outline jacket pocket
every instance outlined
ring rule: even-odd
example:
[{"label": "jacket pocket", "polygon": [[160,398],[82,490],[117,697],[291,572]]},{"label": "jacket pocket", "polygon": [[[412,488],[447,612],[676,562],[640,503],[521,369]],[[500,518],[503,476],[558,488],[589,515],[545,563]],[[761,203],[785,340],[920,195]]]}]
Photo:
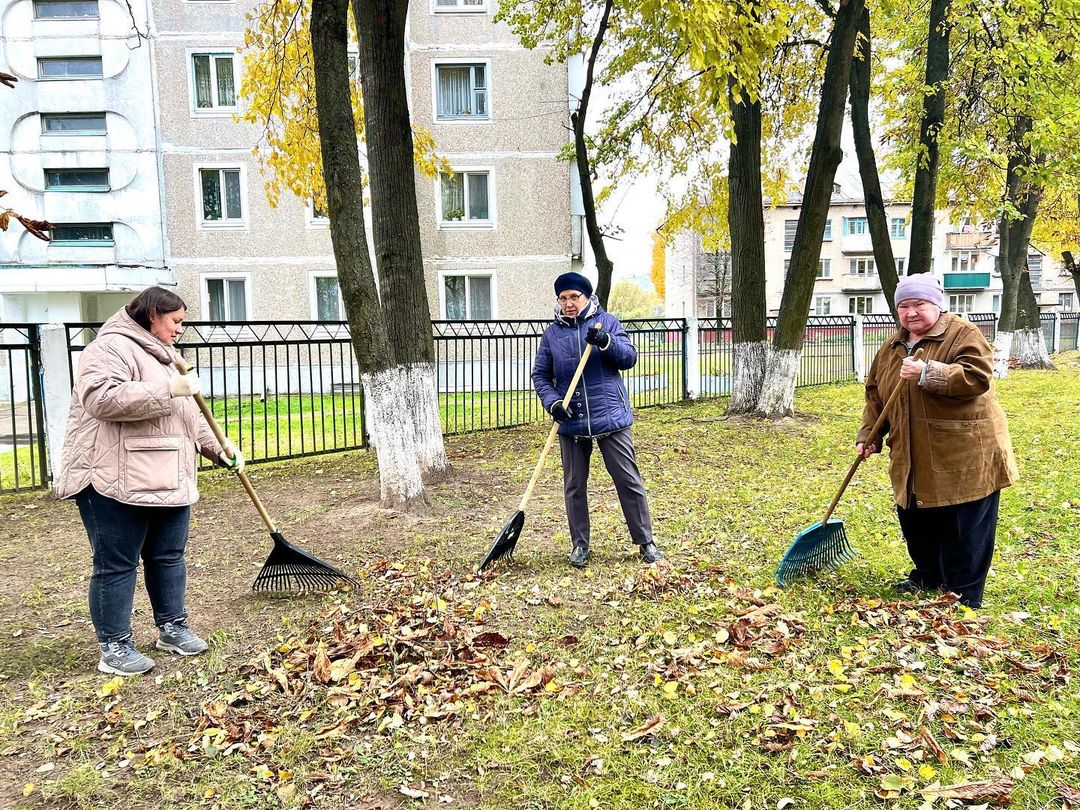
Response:
[{"label": "jacket pocket", "polygon": [[986,441],[993,429],[990,419],[927,419],[929,451],[932,467],[935,471],[946,472],[957,472],[979,468],[985,464],[986,456]]},{"label": "jacket pocket", "polygon": [[166,492],[178,490],[180,485],[180,473],[182,442],[180,437],[156,436],[152,437],[127,437],[123,439],[123,461],[124,489],[128,492]]}]

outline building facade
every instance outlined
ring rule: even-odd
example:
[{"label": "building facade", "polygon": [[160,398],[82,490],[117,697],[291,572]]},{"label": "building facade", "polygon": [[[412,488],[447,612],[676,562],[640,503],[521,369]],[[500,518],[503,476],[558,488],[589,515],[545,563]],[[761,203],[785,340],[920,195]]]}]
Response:
[{"label": "building facade", "polygon": [[[821,249],[810,315],[824,315],[889,313],[888,304],[883,295],[861,194],[847,193],[840,184],[835,184]],[[996,267],[998,243],[995,225],[983,226],[957,221],[946,211],[937,215],[933,239],[931,270],[943,283],[949,310],[956,313],[996,313],[1000,311],[1002,282]],[[696,278],[699,316],[714,316],[716,291],[707,288],[712,268],[722,263],[722,258],[703,252],[699,235],[684,233],[672,238],[667,257],[667,314],[677,317],[693,298]],[[764,208],[765,234],[766,299],[769,315],[778,314],[798,221],[801,199],[793,198],[782,204]],[[1041,310],[1073,312],[1077,307],[1072,282],[1059,261],[1030,245],[1028,259],[1029,273]],[[907,274],[911,203],[890,201],[885,206],[898,276]]]},{"label": "building facade", "polygon": [[[0,237],[0,283],[4,320],[97,320],[108,316],[136,291],[152,284],[171,286],[187,303],[191,320],[339,319],[343,317],[327,218],[307,201],[284,194],[276,208],[268,203],[259,164],[251,153],[261,134],[258,125],[240,123],[243,33],[255,0],[148,0],[128,5],[118,0],[0,0],[3,54],[20,81],[0,113],[0,142],[10,157],[0,176],[12,207],[58,224],[48,245],[13,227]],[[567,142],[568,65],[545,66],[543,50],[528,51],[495,16],[494,0],[412,0],[406,56],[414,124],[429,129],[455,172],[431,182],[417,175],[418,209],[432,318],[461,319],[543,317],[550,311],[550,278],[574,266],[571,164],[554,159]]]},{"label": "building facade", "polygon": [[13,222],[0,236],[0,313],[5,321],[55,321],[95,320],[113,313],[134,291],[155,284],[172,284],[165,247],[151,48],[134,30],[147,28],[145,9],[135,2],[130,11],[118,0],[0,0],[0,46],[7,71],[19,77],[14,89],[0,88],[0,149],[8,158],[0,163],[0,187],[9,193],[2,202],[32,218],[45,218],[56,225],[50,243],[38,240]]}]

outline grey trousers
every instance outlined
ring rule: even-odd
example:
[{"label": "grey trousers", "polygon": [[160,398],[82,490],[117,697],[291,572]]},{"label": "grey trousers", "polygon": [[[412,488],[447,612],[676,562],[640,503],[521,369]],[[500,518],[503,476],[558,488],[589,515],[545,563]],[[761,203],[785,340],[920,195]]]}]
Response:
[{"label": "grey trousers", "polygon": [[[631,430],[627,428],[595,439],[600,449],[606,468],[613,481],[633,543],[640,545],[653,542],[652,527],[645,489],[636,462]],[[587,485],[594,439],[588,437],[576,437],[559,435],[563,469],[565,504],[573,546],[590,546],[590,522]]]}]

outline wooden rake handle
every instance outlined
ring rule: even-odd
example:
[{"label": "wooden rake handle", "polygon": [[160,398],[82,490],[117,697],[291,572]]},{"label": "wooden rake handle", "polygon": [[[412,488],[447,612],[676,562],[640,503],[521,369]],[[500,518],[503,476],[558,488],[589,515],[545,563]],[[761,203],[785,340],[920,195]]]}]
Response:
[{"label": "wooden rake handle", "polygon": [[[276,533],[275,524],[267,512],[251,484],[245,472],[241,470],[236,473],[248,495],[270,533]],[[217,422],[204,398],[199,394],[195,394],[194,398],[205,419],[222,448],[228,455],[227,438]],[[178,357],[175,361],[175,366],[181,374],[187,374],[190,369],[183,357]]]},{"label": "wooden rake handle", "polygon": [[[885,403],[877,419],[869,432],[864,445],[872,443],[884,424],[889,413],[898,399],[901,392],[906,388],[905,381],[901,380],[896,386]],[[858,468],[864,459],[862,455],[858,454],[836,494],[825,513],[822,523],[826,523],[830,518],[843,494]],[[912,356],[913,359],[919,359],[923,352],[923,348],[918,348]]]},{"label": "wooden rake handle", "polygon": [[[523,512],[537,482],[543,466],[556,438],[559,426],[559,422],[554,422],[552,426],[537,464],[527,487],[519,503],[519,511]],[[563,408],[568,408],[573,394],[583,373],[586,363],[590,356],[593,348],[593,344],[587,344],[562,401]]]}]

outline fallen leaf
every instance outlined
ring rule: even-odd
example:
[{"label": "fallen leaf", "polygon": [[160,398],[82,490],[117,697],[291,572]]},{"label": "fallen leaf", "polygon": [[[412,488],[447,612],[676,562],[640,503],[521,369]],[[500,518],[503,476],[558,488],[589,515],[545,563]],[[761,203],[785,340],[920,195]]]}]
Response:
[{"label": "fallen leaf", "polygon": [[665,721],[662,715],[657,714],[647,720],[645,723],[638,727],[622,734],[622,738],[623,742],[631,742],[650,737],[655,736],[656,732],[662,727]]}]

